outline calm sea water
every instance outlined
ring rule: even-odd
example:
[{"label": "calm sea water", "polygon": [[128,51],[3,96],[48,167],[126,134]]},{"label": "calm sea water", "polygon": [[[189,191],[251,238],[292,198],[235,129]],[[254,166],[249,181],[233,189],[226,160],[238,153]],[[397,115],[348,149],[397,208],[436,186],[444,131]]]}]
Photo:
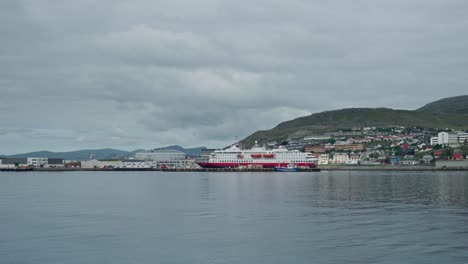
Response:
[{"label": "calm sea water", "polygon": [[273,173],[185,173],[141,172],[30,172],[22,173],[0,172],[0,263],[28,264],[51,263],[283,263],[468,263],[468,174],[464,172],[443,173],[369,172]]}]

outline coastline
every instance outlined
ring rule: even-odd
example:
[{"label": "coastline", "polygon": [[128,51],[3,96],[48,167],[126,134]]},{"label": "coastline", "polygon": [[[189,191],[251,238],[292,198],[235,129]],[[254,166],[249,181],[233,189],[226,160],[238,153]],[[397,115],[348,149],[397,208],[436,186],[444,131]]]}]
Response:
[{"label": "coastline", "polygon": [[[12,171],[17,172],[36,171],[43,172],[65,172],[88,171],[97,171],[95,172],[104,171],[153,171],[176,172],[274,172],[274,168],[257,168],[253,169],[241,168],[243,169],[235,168],[212,168],[184,169],[180,168],[168,169],[152,168],[130,169],[124,169],[84,168],[19,168],[15,169],[11,168],[12,169],[0,169],[0,171]],[[311,169],[301,169],[300,172],[339,171],[437,171],[441,172],[446,171],[468,171],[468,168],[437,168],[434,166],[364,166],[322,166]]]}]

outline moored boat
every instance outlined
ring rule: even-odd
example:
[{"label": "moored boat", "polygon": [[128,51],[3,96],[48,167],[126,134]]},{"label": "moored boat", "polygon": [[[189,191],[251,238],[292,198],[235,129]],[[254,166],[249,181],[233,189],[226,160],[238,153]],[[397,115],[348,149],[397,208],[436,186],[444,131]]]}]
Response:
[{"label": "moored boat", "polygon": [[275,171],[282,172],[296,172],[300,171],[300,168],[293,164],[289,164],[285,167],[275,167]]}]

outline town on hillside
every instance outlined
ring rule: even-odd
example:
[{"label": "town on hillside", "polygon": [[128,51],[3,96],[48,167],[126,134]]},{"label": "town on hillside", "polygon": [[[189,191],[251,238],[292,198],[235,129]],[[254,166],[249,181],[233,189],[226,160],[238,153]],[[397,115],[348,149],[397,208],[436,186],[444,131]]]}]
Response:
[{"label": "town on hillside", "polygon": [[[306,152],[312,152],[317,159],[317,165],[400,165],[404,166],[419,165],[435,165],[437,160],[442,161],[454,160],[459,161],[467,159],[468,153],[468,131],[457,131],[449,129],[442,130],[412,127],[414,128],[396,127],[385,128],[369,127],[357,127],[350,129],[346,129],[328,133],[322,135],[305,137],[301,140],[291,140],[280,143],[285,145],[289,149],[297,149]],[[273,142],[267,145],[273,146],[278,143]]]},{"label": "town on hillside", "polygon": [[[287,140],[280,142],[271,142],[265,145],[265,149],[272,149],[283,148],[312,154],[315,164],[320,167],[335,166],[433,166],[437,168],[468,168],[468,131],[458,131],[449,129],[441,130],[414,127],[410,128],[404,127],[357,127],[350,129],[344,129],[319,135],[311,135],[299,140]],[[133,157],[115,157],[108,159],[96,159],[94,155],[84,160],[66,160],[59,158],[30,157],[24,158],[0,158],[0,169],[34,168],[57,169],[61,168],[104,169],[159,169],[172,168],[195,169],[200,168],[198,164],[199,160],[207,160],[216,149],[205,149],[197,155],[190,156],[181,150],[171,149],[157,149],[135,153]]]}]

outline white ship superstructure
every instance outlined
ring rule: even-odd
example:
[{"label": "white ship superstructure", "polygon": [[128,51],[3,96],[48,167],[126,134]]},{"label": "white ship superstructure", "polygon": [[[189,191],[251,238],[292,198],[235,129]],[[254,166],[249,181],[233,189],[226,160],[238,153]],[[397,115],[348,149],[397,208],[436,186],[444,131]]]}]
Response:
[{"label": "white ship superstructure", "polygon": [[261,166],[265,168],[282,167],[286,166],[289,164],[293,164],[300,167],[315,167],[316,159],[311,153],[304,153],[297,150],[289,150],[281,146],[280,148],[268,150],[264,146],[260,147],[256,143],[253,148],[246,150],[242,150],[236,146],[232,146],[227,149],[214,151],[209,157],[208,161],[204,162],[196,162],[201,166],[205,168],[219,168],[234,167],[254,165]]}]

